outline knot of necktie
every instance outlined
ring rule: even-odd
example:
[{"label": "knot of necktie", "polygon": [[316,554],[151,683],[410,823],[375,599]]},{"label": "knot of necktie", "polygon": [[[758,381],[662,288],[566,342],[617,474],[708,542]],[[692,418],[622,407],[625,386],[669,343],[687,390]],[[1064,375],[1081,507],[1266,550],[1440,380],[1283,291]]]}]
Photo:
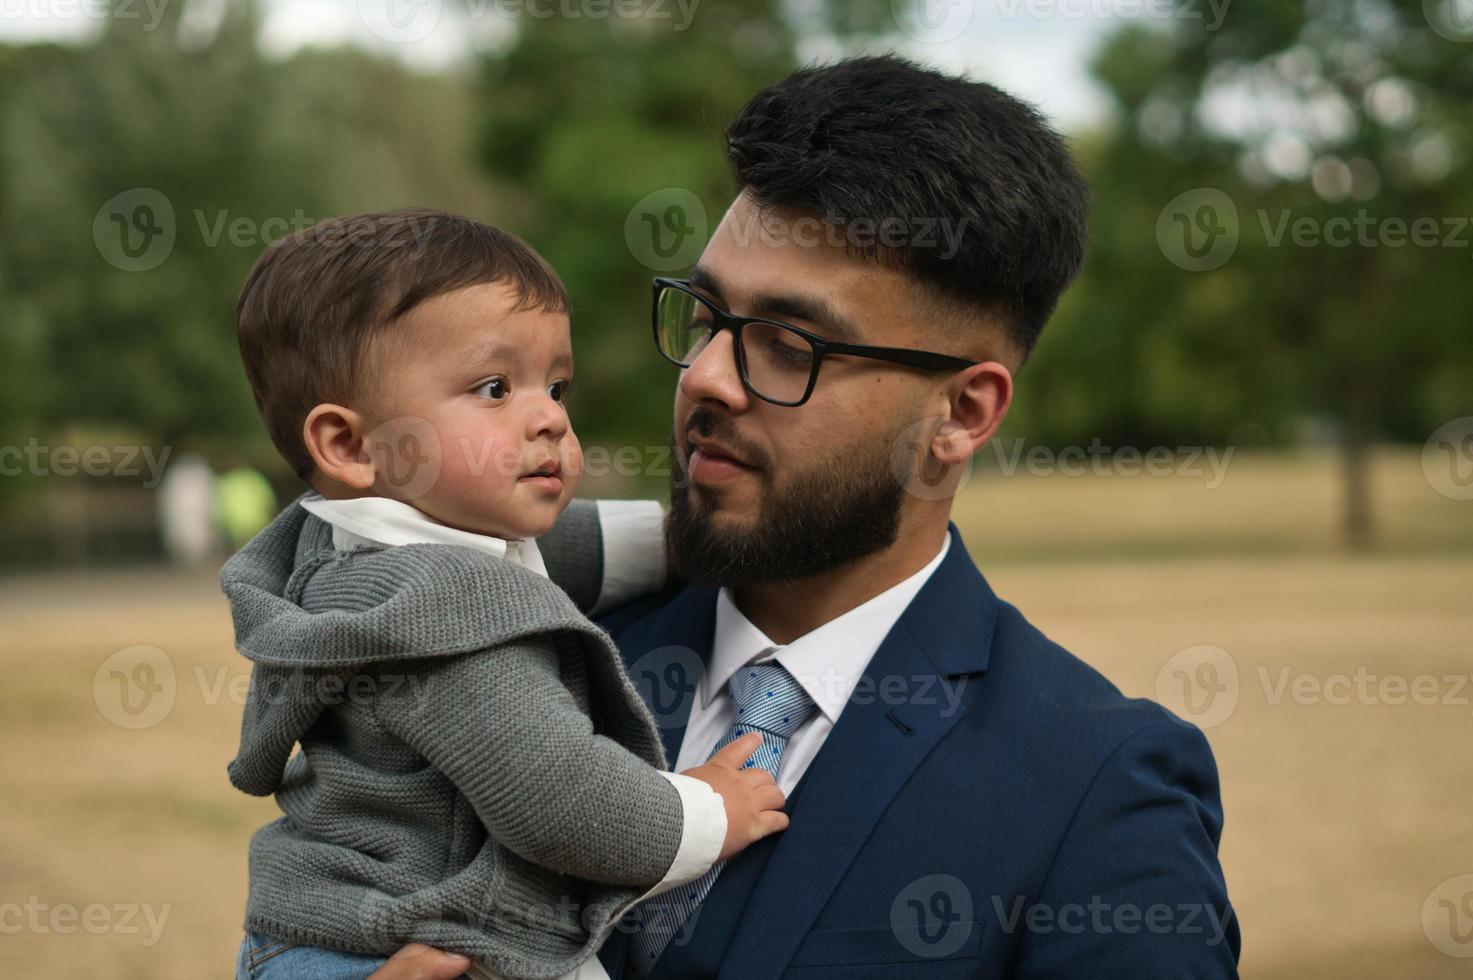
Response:
[{"label": "knot of necktie", "polygon": [[817,709],[817,705],[787,669],[777,662],[742,667],[728,682],[733,704],[733,729],[715,746],[718,750],[748,732],[757,731],[763,733],[763,745],[747,764],[767,769],[776,775],[782,752],[788,739]]}]

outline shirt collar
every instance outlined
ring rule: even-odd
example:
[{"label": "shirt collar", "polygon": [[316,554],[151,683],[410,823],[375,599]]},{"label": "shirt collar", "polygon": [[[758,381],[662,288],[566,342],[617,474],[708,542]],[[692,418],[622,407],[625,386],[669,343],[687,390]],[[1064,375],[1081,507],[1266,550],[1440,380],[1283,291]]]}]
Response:
[{"label": "shirt collar", "polygon": [[366,545],[395,546],[415,544],[449,544],[467,547],[510,560],[546,577],[547,571],[534,540],[528,539],[505,539],[462,530],[439,523],[406,503],[382,497],[368,497],[330,500],[312,493],[301,500],[302,507],[333,527],[334,546],[340,551]]},{"label": "shirt collar", "polygon": [[809,694],[831,724],[835,723],[878,647],[947,554],[951,542],[949,533],[936,556],[927,565],[901,582],[784,646],[776,644],[738,609],[727,588],[720,589],[716,604],[714,637],[711,661],[701,680],[702,706],[706,708],[739,669],[749,664],[775,660],[783,665]]}]

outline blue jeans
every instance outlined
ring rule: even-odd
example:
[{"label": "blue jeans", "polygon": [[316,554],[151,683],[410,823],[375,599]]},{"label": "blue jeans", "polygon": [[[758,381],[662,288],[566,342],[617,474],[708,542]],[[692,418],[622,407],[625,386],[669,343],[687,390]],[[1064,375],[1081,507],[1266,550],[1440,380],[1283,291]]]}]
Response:
[{"label": "blue jeans", "polygon": [[257,933],[248,933],[241,944],[236,969],[236,980],[363,980],[385,963],[387,958],[380,956],[349,953],[279,941]]}]

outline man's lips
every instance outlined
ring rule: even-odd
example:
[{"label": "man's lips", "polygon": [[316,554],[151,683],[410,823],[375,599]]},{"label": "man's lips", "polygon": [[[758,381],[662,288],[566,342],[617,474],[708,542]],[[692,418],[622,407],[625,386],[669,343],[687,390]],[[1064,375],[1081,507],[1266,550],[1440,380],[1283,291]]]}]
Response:
[{"label": "man's lips", "polygon": [[692,455],[698,452],[705,457],[727,461],[751,469],[755,469],[749,463],[720,443],[713,440],[707,440],[691,437]]},{"label": "man's lips", "polygon": [[693,481],[701,483],[720,483],[735,479],[744,474],[755,472],[756,468],[734,456],[718,443],[691,439],[692,447],[689,458],[688,467],[689,475]]}]

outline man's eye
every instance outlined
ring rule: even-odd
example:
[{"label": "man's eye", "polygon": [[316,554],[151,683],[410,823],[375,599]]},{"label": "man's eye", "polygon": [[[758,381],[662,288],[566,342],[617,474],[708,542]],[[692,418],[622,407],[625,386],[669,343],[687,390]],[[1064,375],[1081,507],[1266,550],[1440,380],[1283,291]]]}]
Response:
[{"label": "man's eye", "polygon": [[812,349],[807,347],[801,347],[778,340],[773,340],[770,345],[776,356],[788,362],[803,366],[810,364],[812,359]]},{"label": "man's eye", "polygon": [[563,402],[567,397],[571,388],[571,382],[567,381],[558,381],[549,386],[548,392],[554,401]]},{"label": "man's eye", "polygon": [[484,382],[475,388],[473,393],[489,399],[499,401],[509,396],[510,392],[509,383],[505,377],[495,377]]}]

